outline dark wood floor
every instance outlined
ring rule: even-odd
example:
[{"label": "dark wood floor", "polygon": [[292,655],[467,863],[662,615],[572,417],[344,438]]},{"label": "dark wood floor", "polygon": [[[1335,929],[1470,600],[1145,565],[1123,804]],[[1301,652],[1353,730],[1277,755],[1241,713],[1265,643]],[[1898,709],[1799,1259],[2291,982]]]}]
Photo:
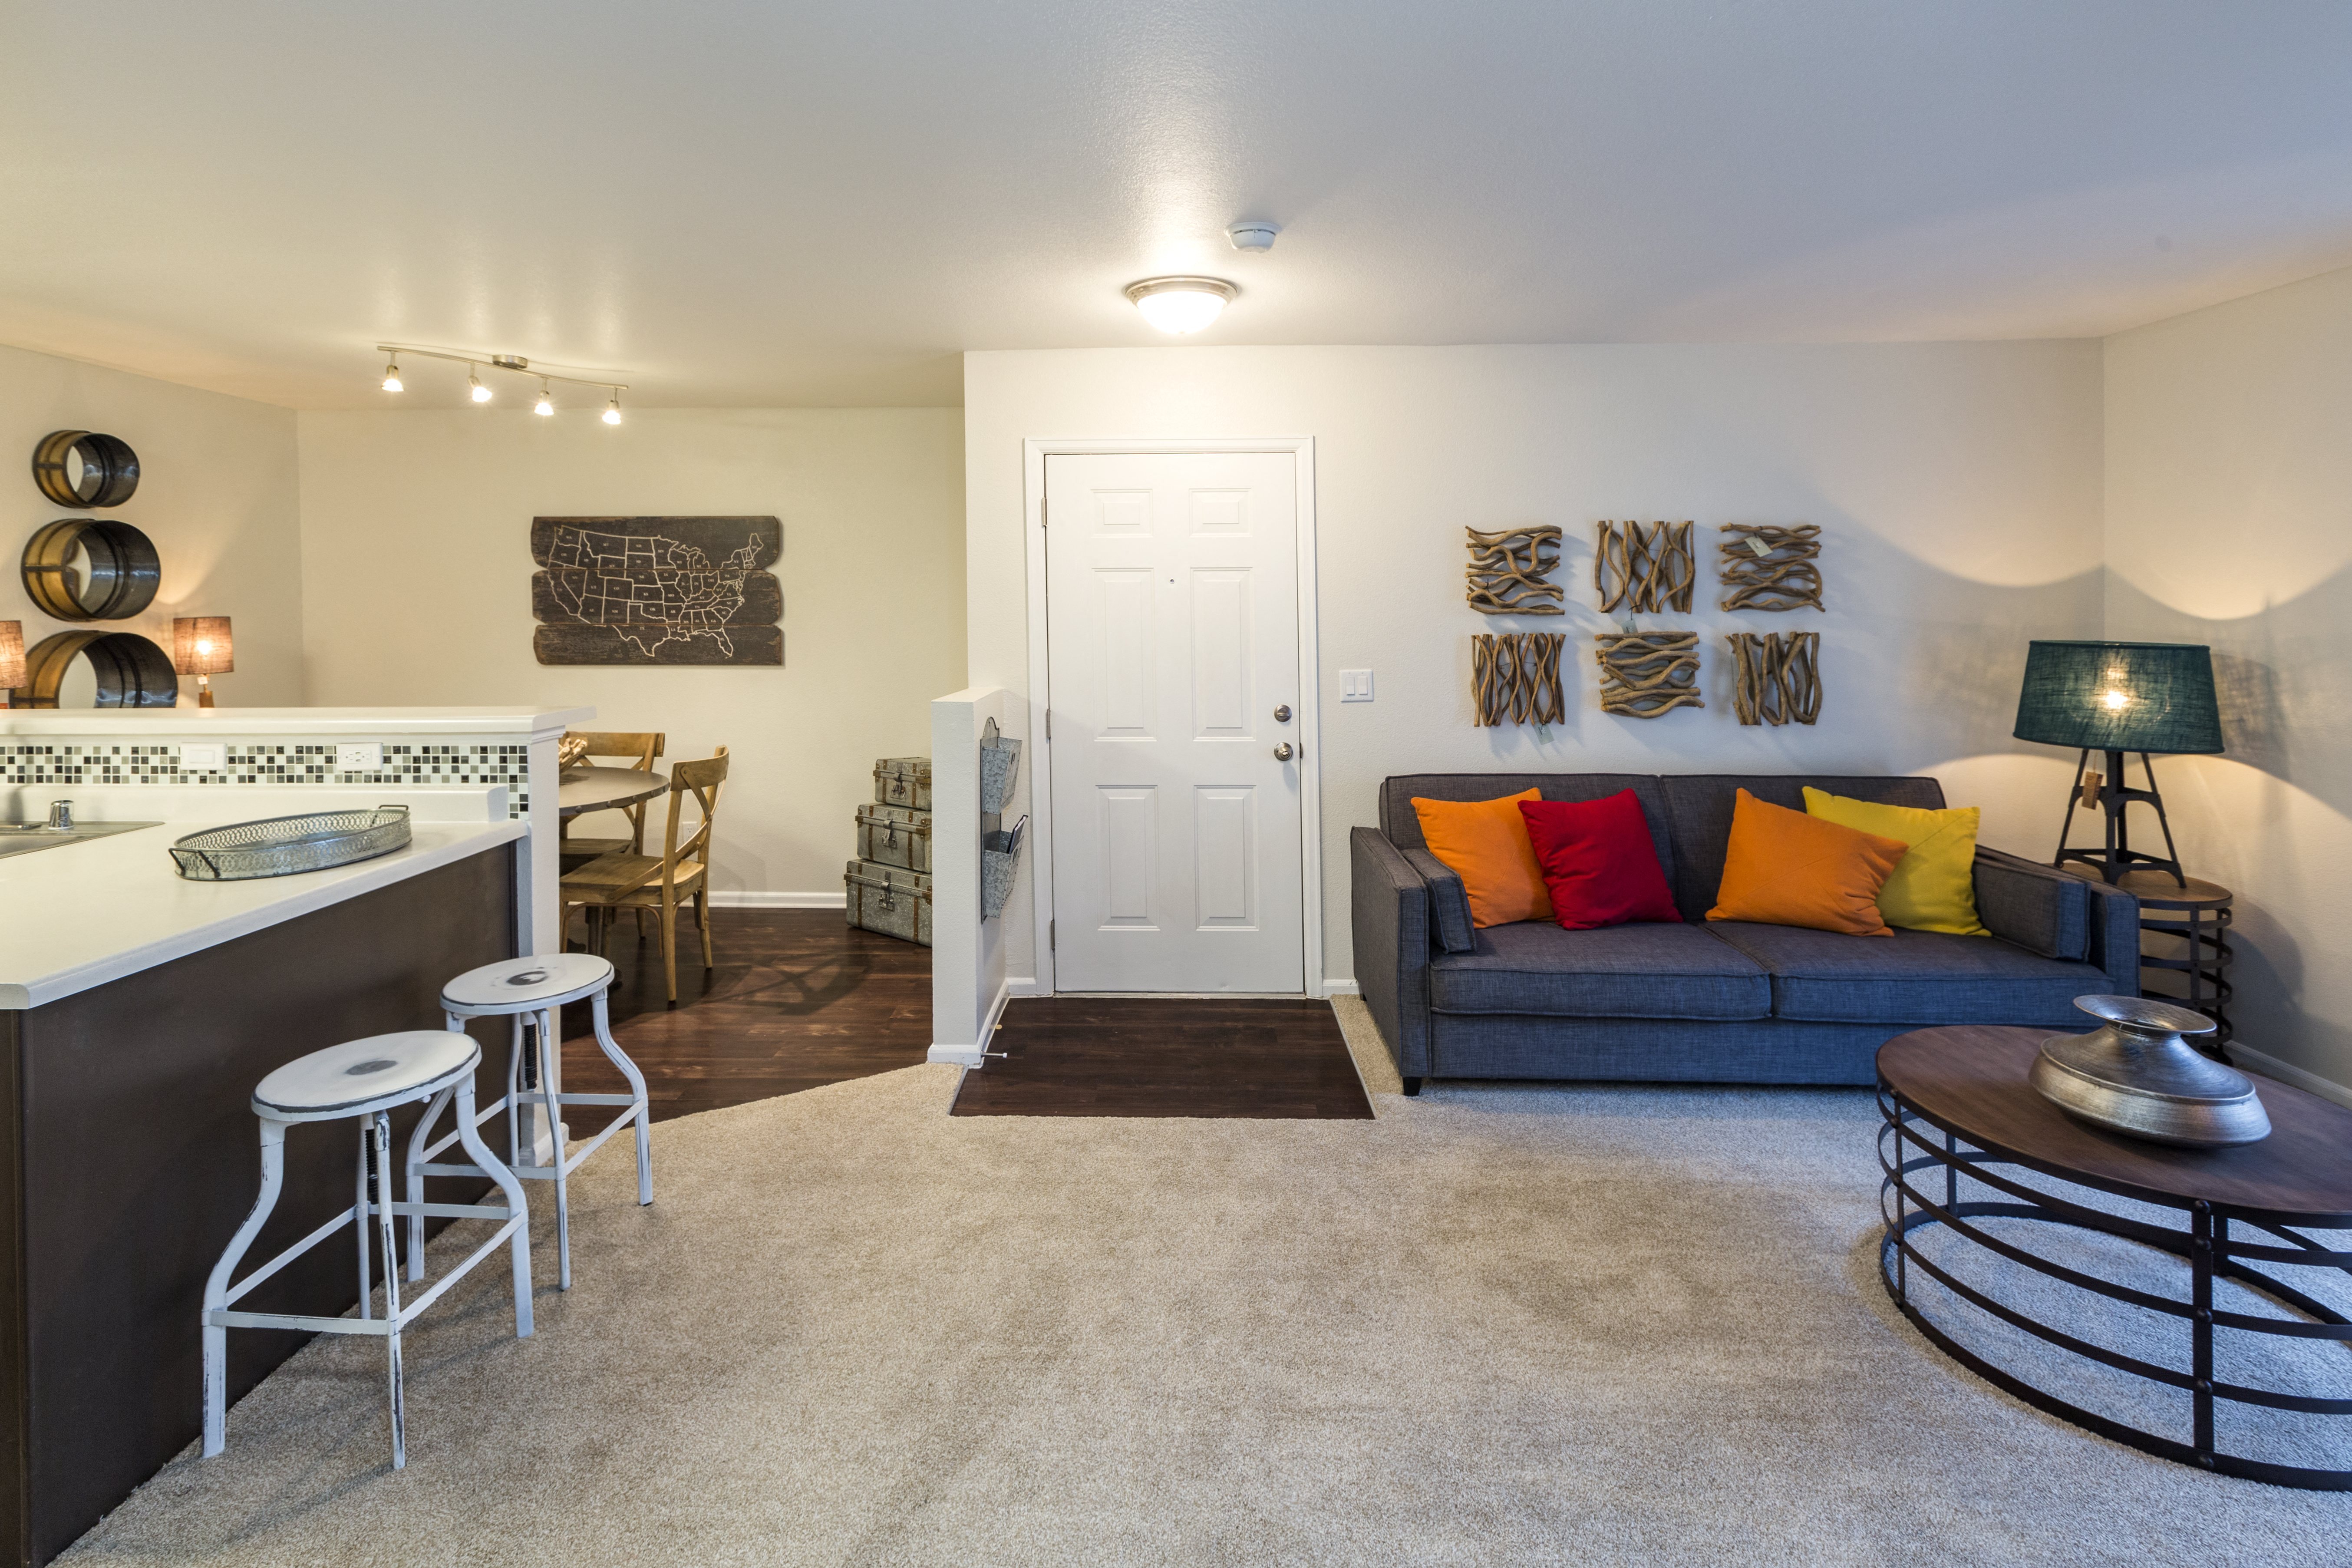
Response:
[{"label": "dark wood floor", "polygon": [[1373,1115],[1330,1005],[1325,1001],[1055,997],[1013,1000],[990,1048],[1006,1054],[965,1075],[952,1110],[955,1115],[1045,1115],[1326,1119],[1370,1119]]},{"label": "dark wood floor", "polygon": [[[930,953],[928,948],[847,927],[839,910],[719,910],[712,911],[716,969],[707,973],[682,919],[678,1004],[668,1007],[657,940],[639,943],[627,916],[616,927],[609,954],[618,971],[611,1003],[615,1038],[646,1076],[653,1115],[658,1120],[730,1106],[922,1063],[930,1042]],[[627,1086],[592,1039],[589,1008],[577,1005],[564,1011],[564,1088],[578,1092],[623,1092]]]}]

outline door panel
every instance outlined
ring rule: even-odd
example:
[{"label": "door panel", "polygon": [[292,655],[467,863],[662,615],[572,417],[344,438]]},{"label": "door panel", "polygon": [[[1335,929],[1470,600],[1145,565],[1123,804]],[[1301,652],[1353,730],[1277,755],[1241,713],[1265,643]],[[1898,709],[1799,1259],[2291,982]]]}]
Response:
[{"label": "door panel", "polygon": [[1054,455],[1045,460],[1048,655],[1056,985],[1059,990],[1297,994],[1304,991],[1298,729],[1274,713],[1298,709],[1296,456],[1286,454]]}]

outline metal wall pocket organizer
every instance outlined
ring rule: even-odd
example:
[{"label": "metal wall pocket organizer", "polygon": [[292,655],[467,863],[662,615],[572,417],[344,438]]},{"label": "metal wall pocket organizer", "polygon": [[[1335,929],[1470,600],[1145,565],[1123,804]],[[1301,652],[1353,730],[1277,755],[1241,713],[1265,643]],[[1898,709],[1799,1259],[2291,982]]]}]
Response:
[{"label": "metal wall pocket organizer", "polygon": [[980,747],[981,917],[983,922],[998,917],[1013,889],[1028,819],[1023,816],[1009,831],[1001,829],[1001,814],[1013,799],[1018,771],[1022,742],[1004,738],[992,717],[985,722]]},{"label": "metal wall pocket organizer", "polygon": [[997,918],[1013,890],[1020,851],[1024,842],[1028,818],[1024,815],[1010,830],[988,832],[982,835],[981,901],[982,921]]}]

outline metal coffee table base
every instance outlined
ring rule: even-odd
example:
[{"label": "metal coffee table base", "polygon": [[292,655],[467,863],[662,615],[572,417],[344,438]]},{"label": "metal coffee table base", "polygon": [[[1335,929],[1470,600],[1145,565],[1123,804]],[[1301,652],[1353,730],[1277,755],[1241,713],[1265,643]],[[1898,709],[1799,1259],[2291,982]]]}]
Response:
[{"label": "metal coffee table base", "polygon": [[[2037,1408],[2116,1442],[2176,1462],[2278,1485],[2309,1489],[2352,1490],[2352,1472],[2286,1466],[2216,1451],[2214,1402],[2221,1400],[2311,1415],[2352,1415],[2352,1399],[2318,1398],[2220,1382],[2213,1376],[2215,1329],[2352,1344],[2352,1321],[2251,1265],[2263,1262],[2331,1267],[2352,1275],[2352,1252],[2331,1251],[2294,1232],[2294,1215],[2244,1214],[2203,1200],[2179,1205],[2188,1220],[2183,1231],[2081,1206],[2026,1184],[2029,1166],[1978,1149],[1894,1094],[1883,1080],[1879,1087],[1883,1283],[1905,1316],[1942,1351],[1979,1376]],[[1983,1311],[2042,1341],[2106,1366],[2190,1394],[2193,1415],[2189,1442],[2145,1431],[2063,1400],[1964,1347],[1927,1317],[1909,1297],[1914,1268]],[[2191,1371],[2184,1373],[2099,1346],[2047,1325],[1967,1284],[1921,1252],[1913,1238],[1927,1226],[1936,1226],[2052,1280],[2181,1321],[2189,1342]],[[2106,1281],[2026,1251],[1968,1222],[1989,1216],[2043,1221],[2127,1239],[2187,1260],[2190,1273],[2190,1300],[2184,1303]],[[2215,1310],[2212,1285],[2217,1276],[2237,1280],[2315,1321],[2284,1320]],[[1959,1198],[1961,1175],[2014,1200]],[[2235,1240],[2232,1223],[2265,1239]],[[2078,1173],[2066,1180],[2095,1188]]]}]

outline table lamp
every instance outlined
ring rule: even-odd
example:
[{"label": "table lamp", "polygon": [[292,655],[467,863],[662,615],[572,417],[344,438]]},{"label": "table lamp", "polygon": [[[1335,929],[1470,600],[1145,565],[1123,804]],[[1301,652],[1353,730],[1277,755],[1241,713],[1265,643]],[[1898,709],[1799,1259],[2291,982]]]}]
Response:
[{"label": "table lamp", "polygon": [[[2053,865],[2080,860],[2112,884],[2137,866],[2163,870],[2186,886],[2149,759],[2151,753],[2218,753],[2223,751],[2210,650],[2202,645],[2037,640],[2031,642],[2013,735],[2021,740],[2080,749],[2076,779]],[[2168,848],[2164,857],[2129,847],[2126,811],[2133,800],[2154,805]],[[2067,847],[2073,809],[2104,807],[2106,825],[2104,851]],[[2130,789],[2123,782],[2124,756],[2139,752],[2149,787]],[[2087,767],[2093,750],[2105,755],[2105,775]]]},{"label": "table lamp", "polygon": [[11,690],[26,686],[28,679],[26,652],[21,621],[0,621],[0,707],[11,705]]},{"label": "table lamp", "polygon": [[199,707],[208,709],[215,706],[208,678],[214,674],[234,672],[231,617],[226,616],[177,617],[173,621],[173,667],[181,674],[197,677]]}]

